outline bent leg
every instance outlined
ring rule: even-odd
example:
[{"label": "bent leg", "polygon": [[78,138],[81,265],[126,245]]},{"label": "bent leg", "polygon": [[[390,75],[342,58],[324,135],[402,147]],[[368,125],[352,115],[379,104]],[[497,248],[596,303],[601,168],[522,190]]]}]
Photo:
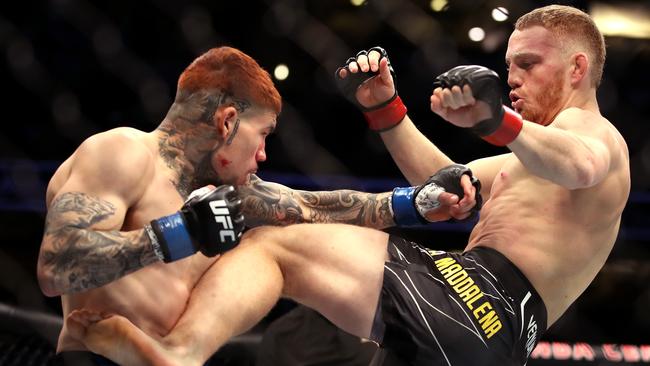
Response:
[{"label": "bent leg", "polygon": [[[193,290],[186,310],[172,331],[161,341],[124,327],[116,328],[120,338],[131,338],[140,345],[154,343],[143,356],[151,361],[155,357],[173,358],[181,364],[201,364],[229,339],[249,329],[266,315],[283,294],[318,311],[344,330],[361,337],[369,337],[383,280],[383,264],[386,259],[388,235],[380,231],[352,226],[336,224],[303,224],[286,227],[261,227],[248,232],[238,247],[226,253],[210,267]],[[81,340],[92,350],[90,333],[94,330],[89,326]],[[108,358],[115,358],[114,354],[102,354]]]}]

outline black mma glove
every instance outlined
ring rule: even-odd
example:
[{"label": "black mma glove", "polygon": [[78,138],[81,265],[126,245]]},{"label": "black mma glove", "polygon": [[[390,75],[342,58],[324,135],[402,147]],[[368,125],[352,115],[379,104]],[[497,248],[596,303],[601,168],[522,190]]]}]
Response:
[{"label": "black mma glove", "polygon": [[498,74],[492,70],[482,66],[472,65],[466,65],[462,66],[458,66],[440,75],[435,79],[434,87],[450,88],[457,84],[461,88],[465,85],[470,85],[474,98],[488,104],[492,114],[491,118],[481,121],[469,129],[471,131],[490,143],[499,146],[505,146],[514,140],[522,129],[523,121],[520,115],[509,108],[502,105],[500,81]]},{"label": "black mma glove", "polygon": [[427,212],[438,207],[440,203],[435,200],[433,202],[429,196],[437,197],[440,192],[449,192],[458,196],[460,201],[464,196],[464,192],[460,183],[462,175],[467,175],[470,177],[472,184],[476,189],[476,205],[471,209],[472,214],[467,218],[461,221],[471,220],[480,210],[482,206],[482,196],[480,195],[481,185],[480,181],[474,176],[469,168],[463,165],[453,164],[438,171],[433,175],[422,185],[415,187],[398,187],[393,190],[392,201],[393,214],[395,223],[399,226],[410,226],[430,223],[423,217]]},{"label": "black mma glove", "polygon": [[[356,61],[359,56],[363,55],[367,55],[372,51],[376,51],[380,53],[379,61],[383,58],[388,58],[387,53],[382,47],[373,47],[366,51],[362,50],[354,57],[350,57],[346,62],[344,67],[339,67],[335,73],[335,80],[338,87],[346,98],[354,104],[362,111],[371,129],[378,132],[389,130],[399,124],[405,117],[407,110],[400,97],[398,96],[396,88],[393,96],[388,100],[378,105],[369,107],[365,107],[359,103],[356,97],[356,93],[359,86],[367,80],[379,74],[379,71],[374,71],[351,73],[349,69],[349,64]],[[397,76],[388,59],[388,66],[394,82]],[[346,78],[341,78],[338,73],[344,68],[348,71]]]},{"label": "black mma glove", "polygon": [[209,190],[190,197],[178,212],[152,221],[145,229],[158,256],[165,262],[172,262],[194,254],[198,251],[209,257],[222,253],[235,247],[238,243],[244,228],[244,218],[241,212],[241,202],[234,187],[229,185],[222,185],[213,190]]}]

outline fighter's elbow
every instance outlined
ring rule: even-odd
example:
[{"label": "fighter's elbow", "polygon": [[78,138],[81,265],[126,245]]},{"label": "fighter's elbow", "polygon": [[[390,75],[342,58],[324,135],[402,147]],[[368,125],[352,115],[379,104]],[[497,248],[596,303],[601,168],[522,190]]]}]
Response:
[{"label": "fighter's elbow", "polygon": [[55,277],[51,270],[39,266],[37,270],[37,277],[39,286],[42,292],[45,296],[50,297],[60,296],[63,293],[57,288],[56,284]]},{"label": "fighter's elbow", "polygon": [[574,182],[573,187],[568,187],[571,189],[575,189],[588,188],[597,185],[604,177],[607,170],[607,165],[602,161],[592,154],[590,154],[584,158],[575,161],[574,170]]}]

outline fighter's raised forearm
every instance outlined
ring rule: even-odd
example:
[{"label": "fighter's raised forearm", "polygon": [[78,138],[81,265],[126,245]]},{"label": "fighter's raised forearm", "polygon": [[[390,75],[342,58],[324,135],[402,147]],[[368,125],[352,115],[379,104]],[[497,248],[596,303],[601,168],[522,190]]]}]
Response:
[{"label": "fighter's raised forearm", "polygon": [[401,124],[393,129],[381,133],[380,136],[396,164],[409,183],[415,185],[423,184],[433,173],[441,169],[455,163],[425,136],[415,125],[407,115]]},{"label": "fighter's raised forearm", "polygon": [[406,114],[407,109],[398,96],[395,84],[395,73],[390,63],[386,50],[380,47],[374,47],[367,51],[361,51],[354,57],[349,58],[343,66],[339,68],[335,74],[335,80],[345,97],[363,111],[365,117],[371,129],[378,132],[398,167],[411,185],[418,185],[423,183],[435,172],[454,163],[451,159],[442,152],[425,136],[418,129]]}]

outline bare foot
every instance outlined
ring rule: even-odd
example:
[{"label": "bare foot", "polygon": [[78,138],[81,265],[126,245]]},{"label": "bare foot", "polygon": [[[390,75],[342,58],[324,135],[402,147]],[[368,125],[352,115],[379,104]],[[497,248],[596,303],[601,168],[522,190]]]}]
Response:
[{"label": "bare foot", "polygon": [[71,337],[76,339],[92,352],[103,356],[121,365],[127,366],[158,365],[164,366],[185,365],[189,363],[176,360],[177,356],[167,349],[157,340],[146,334],[123,316],[117,315],[102,314],[82,309],[72,311],[65,320],[67,329]]}]

